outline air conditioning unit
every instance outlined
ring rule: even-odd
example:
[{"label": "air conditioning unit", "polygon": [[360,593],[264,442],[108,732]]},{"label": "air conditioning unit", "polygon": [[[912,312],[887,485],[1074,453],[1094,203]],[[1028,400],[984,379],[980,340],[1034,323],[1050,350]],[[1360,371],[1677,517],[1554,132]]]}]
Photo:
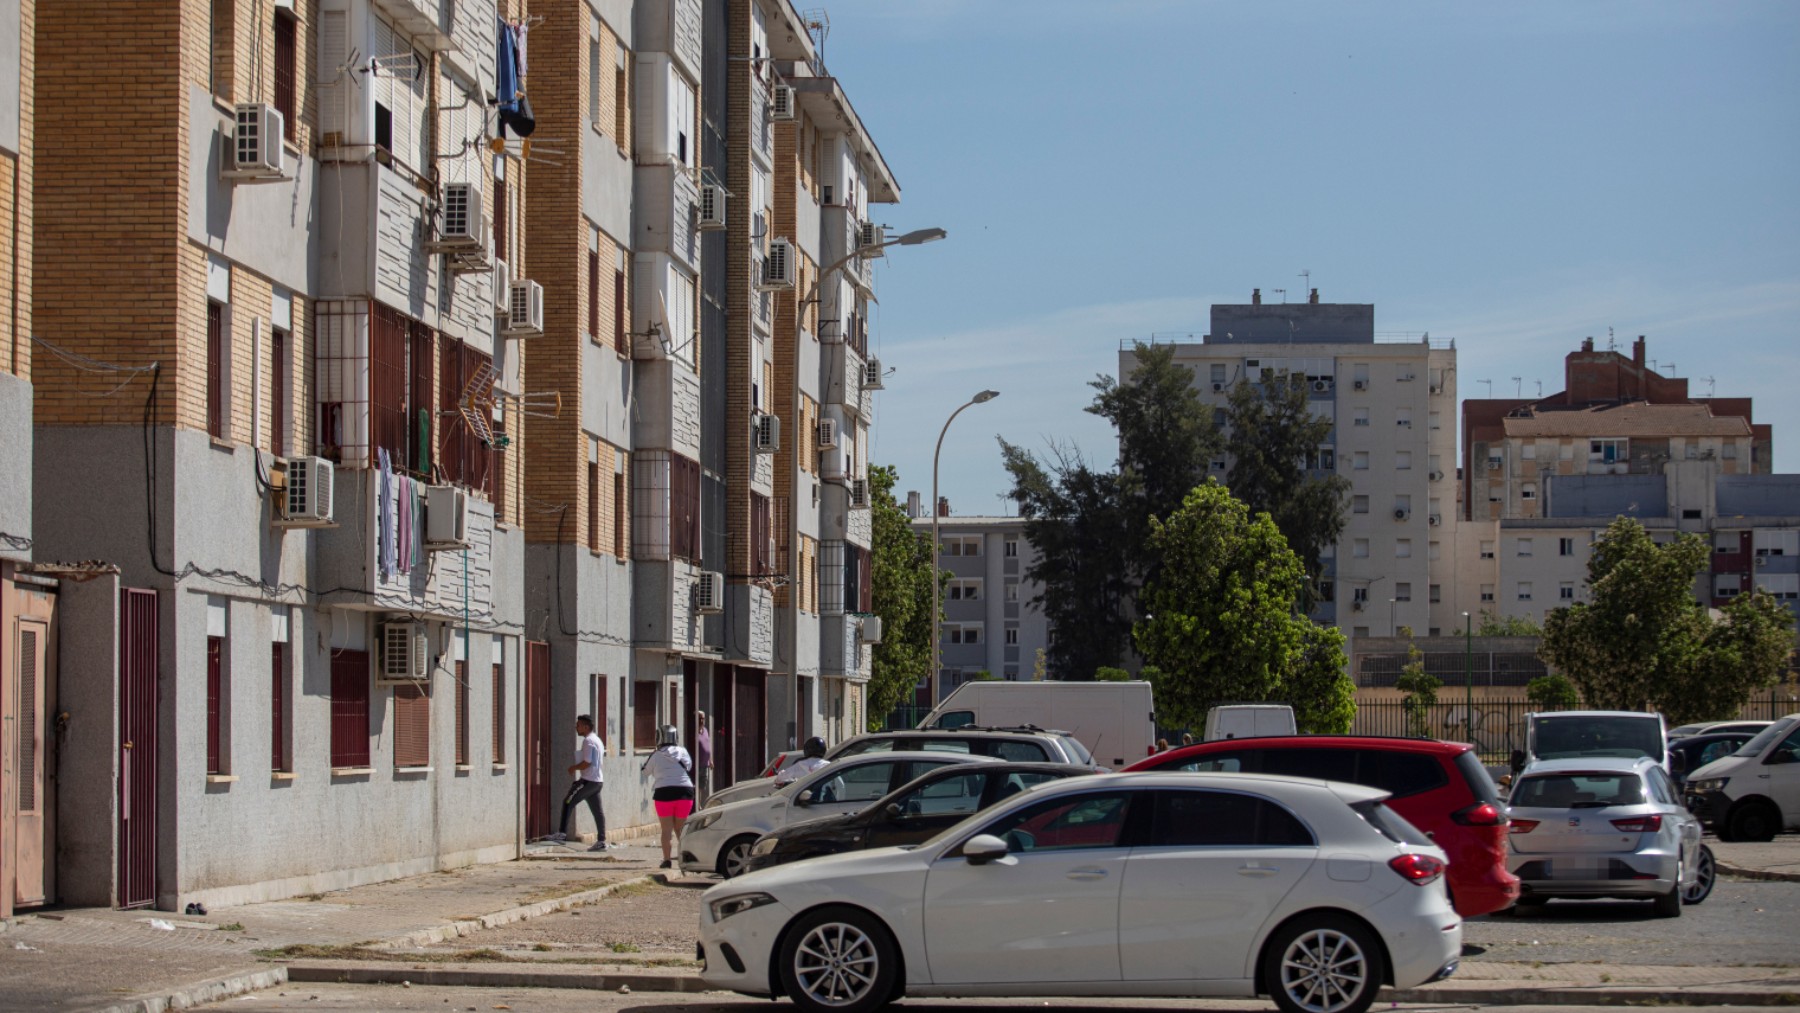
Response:
[{"label": "air conditioning unit", "polygon": [[1408,519],[1410,515],[1410,511],[1404,508],[1396,508],[1393,513],[1395,521],[1404,521]]},{"label": "air conditioning unit", "polygon": [[505,260],[495,259],[492,270],[492,290],[494,297],[494,312],[497,317],[508,318],[510,314],[512,281],[509,266]]},{"label": "air conditioning unit", "polygon": [[776,84],[770,90],[770,118],[775,121],[792,121],[796,119],[797,113],[795,89],[791,85]]},{"label": "air conditioning unit", "polygon": [[1441,522],[1441,517],[1437,514],[1432,514],[1428,516],[1428,522],[1430,526],[1438,526]]},{"label": "air conditioning unit", "polygon": [[871,222],[860,223],[857,234],[857,244],[859,251],[865,256],[882,256],[882,251],[873,248],[880,247],[885,240],[885,231],[882,227]]},{"label": "air conditioning unit", "polygon": [[862,387],[866,390],[880,390],[884,389],[883,373],[880,361],[872,359],[863,365]]},{"label": "air conditioning unit", "polygon": [[1444,478],[1444,474],[1440,471],[1433,470],[1429,473],[1428,477],[1430,481],[1435,482],[1440,481]]},{"label": "air conditioning unit", "polygon": [[1352,602],[1352,610],[1356,612],[1360,612],[1364,610],[1365,606],[1365,602],[1361,600],[1356,600]]},{"label": "air conditioning unit", "polygon": [[852,509],[868,509],[870,504],[867,479],[855,479],[850,482],[849,489],[849,504]]},{"label": "air conditioning unit", "polygon": [[763,275],[759,289],[767,291],[792,289],[795,284],[796,269],[794,248],[791,242],[783,237],[770,240],[770,249],[764,261]]},{"label": "air conditioning unit", "polygon": [[1211,385],[1213,393],[1220,393],[1224,392],[1226,388],[1226,384],[1222,382],[1215,382]]},{"label": "air conditioning unit", "polygon": [[1769,556],[1758,556],[1756,559],[1756,565],[1759,567],[1767,567]]},{"label": "air conditioning unit", "polygon": [[333,508],[334,465],[330,461],[315,457],[296,457],[282,460],[286,485],[282,504],[273,522],[279,526],[296,527],[321,527],[334,525]]},{"label": "air conditioning unit", "polygon": [[251,103],[236,105],[233,126],[230,167],[226,175],[236,179],[271,181],[285,178],[284,118],[281,112],[268,105]]},{"label": "air conditioning unit", "polygon": [[699,189],[699,197],[696,207],[696,224],[701,230],[712,231],[726,228],[727,195],[724,187],[714,184],[703,184]]},{"label": "air conditioning unit", "polygon": [[529,337],[542,335],[544,331],[544,289],[538,282],[530,280],[519,280],[512,283],[510,287],[508,316],[502,330],[503,334],[509,337]]},{"label": "air conditioning unit", "polygon": [[485,248],[486,240],[481,192],[477,184],[465,182],[444,184],[442,191],[438,235],[435,248],[442,251],[480,250]]},{"label": "air conditioning unit", "polygon": [[837,422],[832,419],[821,419],[817,424],[817,447],[820,451],[837,449],[838,439]]},{"label": "air conditioning unit", "polygon": [[879,616],[866,616],[861,620],[859,632],[859,642],[866,645],[880,644],[882,640],[883,622]]},{"label": "air conditioning unit", "polygon": [[1488,470],[1493,471],[1498,471],[1502,469],[1503,465],[1503,461],[1499,459],[1490,459],[1487,463]]},{"label": "air conditioning unit", "polygon": [[701,571],[694,585],[693,602],[696,613],[704,615],[723,613],[725,595],[724,574],[717,571]]},{"label": "air conditioning unit", "polygon": [[753,424],[753,443],[754,451],[759,454],[774,454],[780,449],[780,417],[770,414],[762,414],[755,417]]},{"label": "air conditioning unit", "polygon": [[1440,395],[1444,393],[1444,386],[1440,384],[1441,385],[1434,385],[1429,388],[1429,393],[1433,395]]},{"label": "air conditioning unit", "polygon": [[381,623],[379,640],[380,656],[377,671],[377,682],[383,684],[424,682],[429,680],[431,664],[429,637],[426,625],[420,622],[396,622]]},{"label": "air conditioning unit", "polygon": [[1353,383],[1353,389],[1359,391],[1364,391],[1368,389],[1368,380],[1355,380]]},{"label": "air conditioning unit", "polygon": [[470,547],[468,499],[465,490],[451,486],[428,486],[426,492],[426,522],[424,544],[427,550],[461,549]]}]

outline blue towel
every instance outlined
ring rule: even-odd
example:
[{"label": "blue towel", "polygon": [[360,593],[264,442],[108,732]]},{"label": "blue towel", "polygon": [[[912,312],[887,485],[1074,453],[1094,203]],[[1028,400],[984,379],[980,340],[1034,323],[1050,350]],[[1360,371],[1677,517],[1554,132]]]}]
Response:
[{"label": "blue towel", "polygon": [[517,41],[512,27],[503,19],[497,17],[497,77],[496,90],[499,110],[506,112],[516,112],[519,87],[517,60]]}]

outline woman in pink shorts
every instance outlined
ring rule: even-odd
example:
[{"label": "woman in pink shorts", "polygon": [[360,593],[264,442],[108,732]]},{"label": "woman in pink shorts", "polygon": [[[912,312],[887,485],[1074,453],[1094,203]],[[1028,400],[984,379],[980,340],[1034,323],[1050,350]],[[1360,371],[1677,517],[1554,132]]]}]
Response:
[{"label": "woman in pink shorts", "polygon": [[660,828],[663,857],[661,868],[668,869],[676,867],[671,851],[695,805],[695,787],[692,779],[693,763],[687,751],[678,744],[678,733],[675,725],[664,725],[660,730],[657,748],[645,761],[643,771],[652,778],[653,802]]}]

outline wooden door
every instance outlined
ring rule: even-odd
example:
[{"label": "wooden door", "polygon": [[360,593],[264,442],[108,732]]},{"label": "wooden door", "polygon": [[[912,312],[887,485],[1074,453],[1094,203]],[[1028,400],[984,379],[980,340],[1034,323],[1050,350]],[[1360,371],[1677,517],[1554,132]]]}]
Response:
[{"label": "wooden door", "polygon": [[121,593],[119,652],[119,776],[117,838],[119,908],[147,907],[156,900],[158,723],[159,605],[156,591],[124,589]]},{"label": "wooden door", "polygon": [[540,838],[552,832],[552,811],[554,788],[552,781],[550,648],[547,642],[530,642],[527,646],[526,673],[526,716],[524,760],[526,767],[526,834],[528,839]]}]

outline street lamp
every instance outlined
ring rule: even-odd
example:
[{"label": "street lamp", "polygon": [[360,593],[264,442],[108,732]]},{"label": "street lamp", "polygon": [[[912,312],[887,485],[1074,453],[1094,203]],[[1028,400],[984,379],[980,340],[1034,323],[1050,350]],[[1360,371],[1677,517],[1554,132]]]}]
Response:
[{"label": "street lamp", "polygon": [[929,674],[930,704],[934,708],[939,701],[940,675],[941,628],[939,618],[940,598],[939,557],[940,552],[939,529],[941,515],[939,495],[939,460],[942,445],[949,426],[960,413],[969,407],[989,401],[998,396],[999,391],[983,390],[952,412],[942,428],[934,451],[931,501],[932,523],[931,555],[932,573],[931,580],[932,600],[930,617],[931,621],[931,669]]},{"label": "street lamp", "polygon": [[1466,611],[1461,614],[1465,620],[1466,641],[1465,664],[1465,686],[1466,690],[1465,713],[1465,719],[1470,735],[1473,741],[1472,648],[1472,618],[1470,613]]},{"label": "street lamp", "polygon": [[[795,457],[790,472],[790,495],[785,528],[788,543],[787,564],[790,603],[788,610],[789,654],[786,700],[789,723],[788,749],[800,746],[798,646],[800,549],[799,538],[798,506],[801,501],[801,471],[798,458],[803,446],[795,433]],[[870,246],[856,247],[819,271],[795,308],[794,358],[796,370],[789,416],[797,426],[801,413],[801,387],[797,369],[805,319],[805,307],[816,300],[824,282],[851,261],[891,246],[915,246],[947,238],[947,230],[933,227],[915,230]]]},{"label": "street lamp", "polygon": [[1390,607],[1390,636],[1398,637],[1398,631],[1396,615],[1397,601],[1397,597],[1390,597],[1389,601]]}]

